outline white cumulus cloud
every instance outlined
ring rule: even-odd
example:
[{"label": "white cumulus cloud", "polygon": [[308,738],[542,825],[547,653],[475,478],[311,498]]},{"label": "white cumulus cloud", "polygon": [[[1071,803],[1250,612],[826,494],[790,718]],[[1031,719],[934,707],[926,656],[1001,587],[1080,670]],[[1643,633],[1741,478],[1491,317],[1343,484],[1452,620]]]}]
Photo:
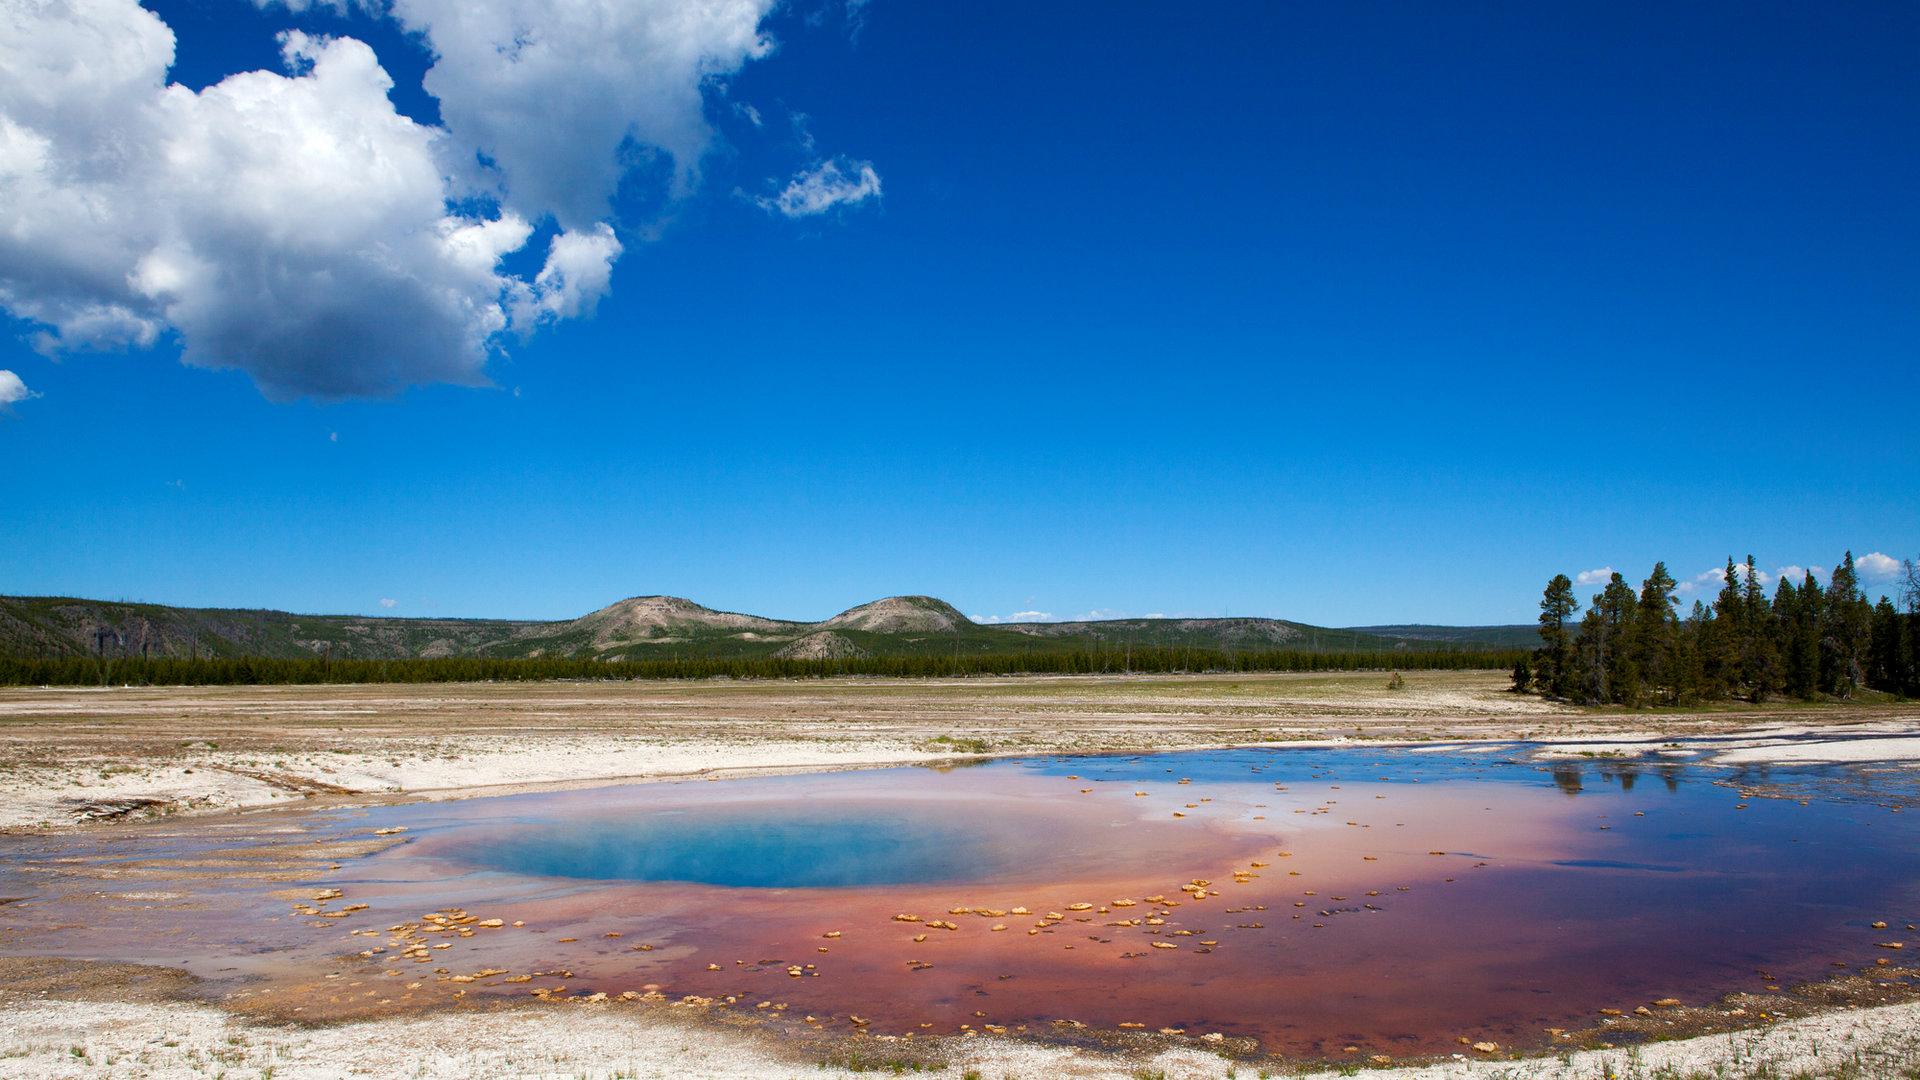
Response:
[{"label": "white cumulus cloud", "polygon": [[[239,73],[197,92],[166,81],[176,45],[171,29],[134,0],[0,0],[0,308],[35,325],[34,346],[52,357],[81,350],[150,346],[176,333],[187,364],[244,370],[270,398],[380,396],[422,383],[485,384],[485,366],[501,335],[592,313],[623,250],[610,224],[610,200],[625,176],[651,162],[674,198],[692,191],[714,135],[704,116],[704,88],[772,48],[757,27],[774,0],[255,0],[263,7],[363,9],[422,35],[434,58],[424,86],[440,100],[441,126],[421,125],[393,109],[390,77],[362,41],[283,35],[283,70]],[[557,225],[541,268],[521,277],[502,270],[502,258],[524,247],[543,221]]]},{"label": "white cumulus cloud", "polygon": [[10,370],[0,369],[0,409],[39,396],[28,389],[18,375]]},{"label": "white cumulus cloud", "polygon": [[390,598],[383,598],[378,601],[382,608],[391,609],[397,605],[397,601]]},{"label": "white cumulus cloud", "polygon": [[1855,563],[1856,569],[1862,580],[1880,582],[1891,581],[1903,573],[1904,568],[1901,561],[1879,552],[1872,552],[1857,559]]},{"label": "white cumulus cloud", "polygon": [[1775,577],[1784,579],[1798,587],[1810,573],[1814,576],[1817,582],[1827,577],[1827,569],[1816,566],[1806,567],[1798,565],[1787,565],[1778,567],[1775,572]]},{"label": "white cumulus cloud", "polygon": [[1577,585],[1584,586],[1605,585],[1615,572],[1611,566],[1606,566],[1601,568],[1579,572],[1574,580]]},{"label": "white cumulus cloud", "polygon": [[423,84],[440,102],[450,163],[492,174],[509,205],[532,218],[550,212],[568,230],[588,228],[607,215],[608,203],[630,162],[624,150],[663,153],[670,159],[675,194],[689,192],[715,135],[706,119],[703,88],[710,78],[728,75],[773,48],[758,27],[774,0],[394,0],[391,10],[404,26],[423,33],[436,58]]},{"label": "white cumulus cloud", "polygon": [[[1724,587],[1728,576],[1724,566],[1716,566],[1697,575],[1689,581],[1680,583],[1676,589],[1676,593],[1689,594],[1706,589],[1717,594]],[[1743,583],[1753,572],[1745,563],[1733,564],[1735,578]],[[1757,574],[1757,583],[1764,586],[1771,583],[1769,575],[1762,571]]]},{"label": "white cumulus cloud", "polygon": [[833,158],[796,175],[783,190],[774,196],[757,200],[762,207],[790,218],[817,216],[840,206],[853,206],[882,195],[880,176],[870,163]]}]

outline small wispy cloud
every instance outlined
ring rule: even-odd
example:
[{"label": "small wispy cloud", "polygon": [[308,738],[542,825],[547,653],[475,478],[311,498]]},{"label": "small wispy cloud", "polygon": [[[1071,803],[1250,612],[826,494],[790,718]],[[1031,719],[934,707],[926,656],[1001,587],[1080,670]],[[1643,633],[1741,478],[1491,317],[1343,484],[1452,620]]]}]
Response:
[{"label": "small wispy cloud", "polygon": [[778,195],[755,200],[765,209],[792,218],[819,216],[841,206],[855,206],[870,199],[877,199],[882,195],[881,179],[871,163],[836,157],[797,174]]},{"label": "small wispy cloud", "polygon": [[378,601],[382,608],[389,609],[396,607],[397,603],[396,599],[386,598],[382,598]]},{"label": "small wispy cloud", "polygon": [[866,10],[870,0],[846,0],[845,7],[847,29],[849,40],[857,43],[859,37],[866,24]]},{"label": "small wispy cloud", "polygon": [[970,615],[970,620],[978,624],[987,625],[1010,623],[1045,622],[1056,621],[1052,613],[1034,610],[1018,612],[1006,616],[990,615]]}]

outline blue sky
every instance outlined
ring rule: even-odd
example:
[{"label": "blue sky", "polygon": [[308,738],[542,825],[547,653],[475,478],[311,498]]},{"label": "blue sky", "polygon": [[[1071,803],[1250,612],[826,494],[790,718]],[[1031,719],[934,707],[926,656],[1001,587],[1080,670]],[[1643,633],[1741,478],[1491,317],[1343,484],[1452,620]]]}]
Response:
[{"label": "blue sky", "polygon": [[[976,615],[1259,614],[1323,624],[1531,622],[1546,577],[1612,566],[1637,582],[1662,558],[1683,581],[1751,551],[1763,571],[1920,554],[1920,460],[1912,408],[1920,357],[1920,9],[1910,4],[914,4],[614,3],[607,10],[685,16],[578,35],[542,0],[400,0],[390,10],[207,0],[84,0],[84,28],[13,25],[0,49],[0,114],[51,146],[38,188],[0,186],[1,369],[0,592],[400,615],[570,617],[633,594],[667,593],[770,616],[817,619],[882,595],[927,592]],[[113,94],[35,71],[73,41],[130,41]],[[502,26],[554,53],[536,75],[492,70]],[[474,264],[448,229],[518,222],[522,229]],[[160,147],[101,166],[98,147]],[[76,191],[125,214],[73,211]]]}]

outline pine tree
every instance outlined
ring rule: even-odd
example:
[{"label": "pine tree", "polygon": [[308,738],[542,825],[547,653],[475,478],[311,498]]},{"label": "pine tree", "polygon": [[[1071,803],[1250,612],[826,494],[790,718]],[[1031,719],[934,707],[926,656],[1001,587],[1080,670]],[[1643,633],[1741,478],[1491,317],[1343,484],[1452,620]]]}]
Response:
[{"label": "pine tree", "polygon": [[1729,554],[1722,589],[1714,602],[1711,624],[1703,624],[1702,661],[1709,684],[1708,693],[1716,699],[1733,693],[1744,681],[1743,664],[1747,634],[1744,624],[1746,608],[1739,578],[1739,568]]},{"label": "pine tree", "polygon": [[1871,642],[1866,682],[1870,688],[1899,695],[1903,689],[1902,656],[1903,652],[1902,617],[1889,598],[1883,595],[1873,610]]},{"label": "pine tree", "polygon": [[1604,699],[1617,703],[1637,706],[1642,700],[1641,668],[1635,646],[1635,631],[1638,601],[1632,588],[1620,573],[1615,572],[1598,599],[1601,608],[1600,639],[1603,643],[1602,656],[1606,694]]},{"label": "pine tree", "polygon": [[1610,701],[1606,673],[1606,635],[1599,607],[1601,597],[1597,595],[1592,598],[1593,604],[1582,618],[1580,631],[1575,641],[1573,650],[1577,669],[1573,678],[1576,689],[1573,700],[1582,704],[1600,704]]},{"label": "pine tree", "polygon": [[[1783,616],[1785,668],[1785,689],[1793,696],[1809,701],[1818,694],[1820,683],[1820,653],[1819,632],[1824,595],[1810,570],[1797,590],[1783,579],[1780,590],[1788,595]],[[1782,609],[1782,597],[1776,594],[1775,609]]]},{"label": "pine tree", "polygon": [[1688,618],[1680,623],[1674,639],[1672,669],[1675,704],[1684,705],[1695,703],[1709,696],[1717,698],[1722,695],[1714,677],[1708,673],[1708,656],[1718,651],[1715,621],[1712,611],[1696,598]]},{"label": "pine tree", "polygon": [[1823,689],[1843,697],[1850,697],[1865,681],[1864,659],[1869,645],[1872,609],[1859,589],[1853,557],[1848,550],[1841,565],[1832,572],[1825,595],[1820,628],[1821,671]]},{"label": "pine tree", "polygon": [[1774,613],[1761,584],[1754,557],[1749,553],[1746,563],[1746,579],[1743,590],[1744,612],[1741,674],[1747,685],[1750,700],[1756,703],[1763,702],[1775,692],[1779,685],[1777,638]]},{"label": "pine tree", "polygon": [[1574,596],[1572,582],[1563,574],[1557,574],[1548,583],[1540,604],[1539,631],[1544,642],[1545,688],[1550,695],[1561,697],[1570,697],[1571,651],[1566,623],[1580,608]]},{"label": "pine tree", "polygon": [[1674,631],[1673,593],[1677,584],[1662,562],[1657,562],[1653,572],[1643,583],[1635,619],[1636,626],[1635,651],[1641,670],[1641,677],[1650,694],[1657,696],[1663,687],[1671,694],[1673,689]]},{"label": "pine tree", "polygon": [[1513,685],[1512,690],[1516,693],[1525,693],[1530,690],[1533,682],[1533,677],[1527,654],[1523,653],[1516,659],[1511,676]]}]

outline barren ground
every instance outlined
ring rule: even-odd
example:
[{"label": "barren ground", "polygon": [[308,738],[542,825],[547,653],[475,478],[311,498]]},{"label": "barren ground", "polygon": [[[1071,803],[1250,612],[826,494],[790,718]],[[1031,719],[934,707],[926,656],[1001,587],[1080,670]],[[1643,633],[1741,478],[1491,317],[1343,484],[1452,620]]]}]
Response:
[{"label": "barren ground", "polygon": [[[1404,689],[1388,690],[1386,674],[1017,678],[909,681],[570,683],[345,687],[0,689],[0,828],[21,833],[110,828],[118,821],[292,804],[308,806],[483,795],[539,785],[861,767],[979,754],[1088,753],[1327,741],[1534,741],[1543,755],[1594,756],[1667,748],[1700,761],[1856,761],[1898,767],[1920,758],[1920,709],[1912,706],[1783,706],[1680,714],[1588,711],[1506,694],[1504,672],[1409,673]],[[0,962],[0,1076],[832,1076],[845,1070],[759,1036],[696,1021],[674,1010],[536,1007],[442,1023],[413,1016],[306,1029],[270,1025],[171,1000],[165,973]],[[1764,1029],[1660,1043],[1637,1050],[1570,1050],[1558,1059],[1459,1062],[1390,1068],[1392,1075],[1575,1078],[1651,1075],[1920,1077],[1920,1006],[1874,1006],[1810,993],[1805,1017],[1757,1021]],[[954,1040],[906,1059],[875,1043],[863,1061],[950,1077],[1254,1076],[1275,1066],[1237,1063],[1202,1044],[1081,1050],[989,1039]]]}]

